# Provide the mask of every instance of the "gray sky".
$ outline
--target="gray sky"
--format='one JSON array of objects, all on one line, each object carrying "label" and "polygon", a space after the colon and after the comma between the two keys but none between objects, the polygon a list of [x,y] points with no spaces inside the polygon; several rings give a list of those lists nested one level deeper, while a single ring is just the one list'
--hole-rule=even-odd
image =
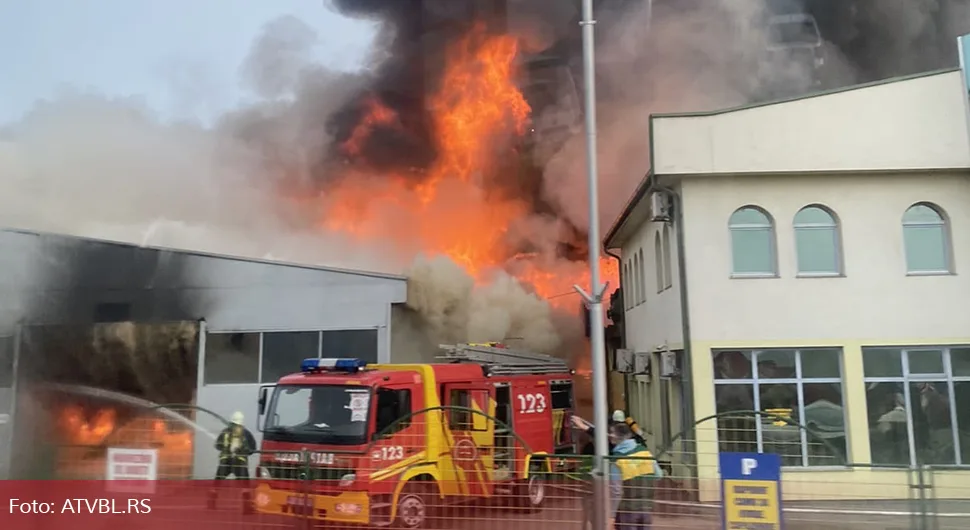
[{"label": "gray sky", "polygon": [[0,106],[0,125],[18,120],[39,99],[51,98],[67,85],[112,96],[139,96],[162,117],[197,117],[206,121],[249,96],[240,86],[238,68],[264,23],[283,15],[293,15],[317,31],[319,39],[316,54],[322,64],[341,70],[354,69],[362,60],[373,33],[371,24],[344,18],[329,11],[321,0],[30,0],[0,0]]}]

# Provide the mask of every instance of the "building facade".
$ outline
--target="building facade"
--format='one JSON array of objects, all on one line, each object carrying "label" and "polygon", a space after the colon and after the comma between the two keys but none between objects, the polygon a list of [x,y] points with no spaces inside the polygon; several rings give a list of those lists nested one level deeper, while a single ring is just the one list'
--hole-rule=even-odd
[{"label": "building facade", "polygon": [[[0,231],[0,256],[5,274],[0,279],[0,419],[0,476],[24,475],[9,464],[25,463],[38,442],[37,433],[51,425],[81,432],[124,427],[124,395],[154,403],[198,406],[194,419],[200,428],[189,443],[195,477],[210,477],[215,471],[217,458],[210,435],[223,427],[208,410],[226,419],[236,410],[244,413],[246,426],[258,436],[257,401],[260,385],[272,384],[282,375],[298,371],[301,360],[308,357],[357,357],[373,362],[390,362],[392,306],[405,302],[407,281],[402,277],[356,271],[287,264],[146,247],[58,235],[8,230]],[[66,418],[48,402],[34,408],[36,393],[48,383],[64,384],[74,400],[86,417]],[[51,413],[43,422],[32,421],[41,413]],[[110,423],[100,412],[112,410]]]},{"label": "building facade", "polygon": [[[970,284],[964,269],[970,259],[970,217],[964,206],[970,198],[970,144],[967,90],[960,71],[943,71],[774,103],[706,114],[652,116],[652,170],[608,235],[606,245],[622,257],[627,349],[656,357],[648,373],[631,376],[630,406],[660,447],[685,428],[688,441],[673,445],[671,457],[697,478],[701,500],[717,499],[717,451],[777,452],[807,486],[785,495],[792,498],[908,498],[905,476],[891,482],[872,466],[970,465],[970,319],[962,309]],[[957,473],[944,480],[967,480]]]}]

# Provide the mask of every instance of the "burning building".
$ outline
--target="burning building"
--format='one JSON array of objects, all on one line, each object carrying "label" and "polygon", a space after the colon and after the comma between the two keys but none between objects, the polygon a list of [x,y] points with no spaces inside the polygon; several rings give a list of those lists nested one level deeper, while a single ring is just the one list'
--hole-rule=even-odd
[{"label": "burning building", "polygon": [[281,376],[298,370],[302,358],[350,355],[373,362],[390,360],[392,305],[404,303],[406,291],[404,277],[224,257],[47,234],[8,230],[0,232],[0,251],[5,267],[0,345],[0,450],[0,473],[5,477],[59,477],[90,478],[103,476],[105,450],[112,446],[159,449],[160,478],[207,476],[214,472],[216,462],[211,436],[222,428],[220,420],[241,409],[248,427],[256,433],[258,387]]},{"label": "burning building", "polygon": [[[26,169],[0,164],[7,203],[0,213],[2,225],[230,254],[369,268],[409,276],[407,287],[403,278],[197,256],[189,253],[118,246],[111,259],[93,260],[77,249],[116,246],[11,232],[12,269],[84,277],[66,298],[59,283],[36,283],[26,291],[11,280],[7,316],[14,345],[37,333],[14,333],[15,324],[68,326],[89,351],[110,351],[120,360],[162,336],[187,382],[176,395],[152,395],[149,382],[115,390],[147,399],[217,404],[249,403],[265,369],[289,370],[289,360],[277,366],[266,350],[327,351],[333,343],[386,360],[412,359],[437,340],[512,341],[574,357],[583,368],[587,347],[578,329],[578,302],[571,285],[588,283],[579,76],[579,2],[444,0],[334,0],[327,3],[344,14],[373,20],[379,29],[367,69],[342,75],[313,64],[297,64],[291,84],[280,81],[281,48],[299,57],[306,28],[293,18],[270,23],[242,68],[261,101],[226,114],[211,128],[159,123],[132,107],[85,96],[44,105],[4,133],[23,150]],[[654,111],[699,110],[749,102],[768,94],[775,70],[757,76],[763,42],[766,1],[641,0],[597,2],[602,222],[613,220],[649,161],[647,116]],[[850,10],[807,0],[796,4],[813,18],[822,44],[848,70],[834,70],[832,85],[920,68],[928,60],[904,54],[906,64],[874,57],[880,36],[900,18],[874,8]],[[104,370],[45,374],[44,378],[84,386],[139,378],[113,365]],[[64,421],[88,437],[118,417],[95,408]],[[120,322],[180,323],[151,338],[116,324]],[[216,351],[248,360],[226,363],[231,375],[205,379]],[[604,258],[605,279],[617,285],[616,261]],[[817,88],[811,77],[794,75],[796,91]],[[923,27],[908,42],[936,39]],[[35,343],[33,351],[64,348]],[[106,328],[91,328],[95,321],[115,322]]]}]

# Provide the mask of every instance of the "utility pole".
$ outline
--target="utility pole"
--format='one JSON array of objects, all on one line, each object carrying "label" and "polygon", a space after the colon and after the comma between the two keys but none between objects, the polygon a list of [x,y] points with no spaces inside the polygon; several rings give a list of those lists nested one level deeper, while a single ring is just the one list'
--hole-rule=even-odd
[{"label": "utility pole", "polygon": [[609,463],[607,459],[608,447],[607,371],[605,348],[603,300],[608,285],[600,285],[600,234],[598,200],[598,183],[597,164],[594,23],[592,0],[582,0],[582,36],[584,73],[585,125],[587,137],[587,167],[589,222],[588,239],[590,275],[590,293],[585,292],[580,286],[574,284],[574,289],[583,297],[589,306],[590,324],[591,366],[593,381],[593,394],[595,457],[593,473],[594,509],[593,528],[600,530],[608,528],[608,491]]}]

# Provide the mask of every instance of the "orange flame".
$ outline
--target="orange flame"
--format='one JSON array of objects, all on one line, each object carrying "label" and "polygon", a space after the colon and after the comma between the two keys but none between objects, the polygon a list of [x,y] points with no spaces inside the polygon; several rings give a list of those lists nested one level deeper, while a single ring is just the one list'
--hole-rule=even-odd
[{"label": "orange flame", "polygon": [[365,102],[366,112],[361,122],[356,125],[350,136],[341,146],[342,150],[349,155],[359,155],[361,150],[361,145],[366,139],[374,128],[379,125],[388,125],[396,123],[398,118],[395,112],[387,107],[374,97],[370,97]]},{"label": "orange flame", "polygon": [[83,409],[77,406],[68,406],[60,410],[58,421],[61,431],[67,442],[77,445],[96,445],[104,443],[111,435],[123,441],[135,440],[168,449],[191,449],[192,438],[191,433],[184,431],[170,430],[169,426],[164,420],[139,417],[119,426],[117,412],[110,408],[101,408],[86,418]]},{"label": "orange flame", "polygon": [[[531,109],[515,82],[515,62],[520,45],[514,36],[488,34],[481,25],[446,51],[446,68],[438,91],[428,101],[436,136],[437,159],[417,186],[402,174],[367,180],[367,175],[341,179],[317,198],[325,210],[320,222],[325,229],[383,245],[448,256],[479,281],[484,281],[491,270],[506,269],[553,305],[576,309],[579,299],[571,295],[574,283],[589,288],[589,272],[585,263],[557,264],[554,268],[542,260],[523,260],[510,270],[507,261],[509,231],[529,213],[528,205],[522,200],[493,196],[483,179],[496,171],[509,155],[508,135],[525,133]],[[397,119],[393,112],[374,100],[369,100],[365,116],[342,147],[346,153],[359,152],[360,145],[376,124],[393,124]],[[602,259],[603,280],[617,285],[617,266],[613,260]]]}]

